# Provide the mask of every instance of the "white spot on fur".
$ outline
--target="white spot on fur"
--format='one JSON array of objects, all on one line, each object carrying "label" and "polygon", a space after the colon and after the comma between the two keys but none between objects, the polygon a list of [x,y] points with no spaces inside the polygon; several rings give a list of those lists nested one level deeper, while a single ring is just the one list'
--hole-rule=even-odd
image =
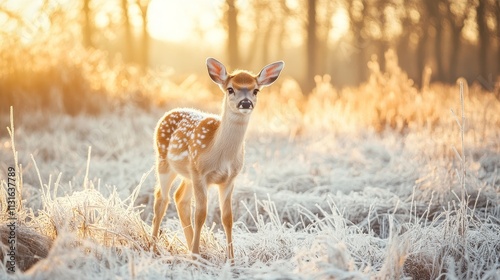
[{"label": "white spot on fur", "polygon": [[168,154],[168,159],[175,161],[179,161],[185,159],[188,155],[188,151],[184,151],[179,154],[175,154],[171,153]]}]

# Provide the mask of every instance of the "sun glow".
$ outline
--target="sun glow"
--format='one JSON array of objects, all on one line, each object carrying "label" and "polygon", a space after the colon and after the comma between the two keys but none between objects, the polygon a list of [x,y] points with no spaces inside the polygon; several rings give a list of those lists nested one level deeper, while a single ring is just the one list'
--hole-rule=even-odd
[{"label": "sun glow", "polygon": [[219,21],[221,1],[200,0],[195,4],[189,1],[152,0],[149,7],[148,16],[148,30],[151,36],[160,40],[175,42],[183,42],[201,39],[210,43],[216,43],[224,40],[225,33],[220,26]]},{"label": "sun glow", "polygon": [[43,5],[43,1],[18,0],[20,1],[5,1],[1,3],[5,9],[10,11],[10,13],[19,15],[17,22],[9,19],[8,13],[0,13],[0,24],[2,27],[2,31],[7,32],[14,32],[21,36],[19,37],[24,44],[32,41],[32,40],[38,32],[46,30],[51,26],[47,15],[39,11]]},{"label": "sun glow", "polygon": [[332,28],[330,31],[330,36],[331,40],[335,42],[342,38],[349,30],[349,18],[346,10],[344,9],[338,9],[334,14],[331,19],[332,23]]},{"label": "sun glow", "polygon": [[177,42],[186,40],[193,31],[194,27],[191,19],[190,18],[192,15],[189,8],[193,4],[183,1],[178,2],[161,0],[153,0],[150,5],[148,13],[148,30],[153,38]]}]

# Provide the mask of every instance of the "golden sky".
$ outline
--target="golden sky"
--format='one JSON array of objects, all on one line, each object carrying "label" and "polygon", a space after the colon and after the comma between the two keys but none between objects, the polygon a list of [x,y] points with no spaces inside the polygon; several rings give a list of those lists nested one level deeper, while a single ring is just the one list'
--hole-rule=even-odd
[{"label": "golden sky", "polygon": [[[225,41],[226,32],[221,24],[224,4],[224,0],[195,0],[187,1],[151,0],[148,15],[148,31],[153,38],[166,41],[181,43],[198,43],[202,41],[216,47]],[[33,33],[35,29],[48,27],[49,21],[45,14],[40,10],[45,0],[0,0],[2,6],[22,16],[32,30],[15,30],[19,32]],[[104,27],[114,20],[119,21],[121,11],[119,1],[91,0],[96,27]],[[347,33],[349,26],[347,14],[344,9],[338,9],[332,18],[332,29],[330,33],[330,39],[336,41]],[[47,2],[52,6],[59,5],[67,12],[72,12],[76,14],[81,10],[81,0],[56,0]],[[140,11],[134,3],[129,1],[129,13],[132,24],[139,30],[141,26]],[[245,25],[245,17],[243,13],[250,7],[249,1],[237,1],[240,9],[240,25]],[[291,45],[299,45],[303,43],[301,35],[297,33],[295,38],[290,38]],[[6,16],[0,13],[0,23],[4,28],[8,33],[8,21]],[[290,5],[299,5],[297,0],[290,0]]]}]

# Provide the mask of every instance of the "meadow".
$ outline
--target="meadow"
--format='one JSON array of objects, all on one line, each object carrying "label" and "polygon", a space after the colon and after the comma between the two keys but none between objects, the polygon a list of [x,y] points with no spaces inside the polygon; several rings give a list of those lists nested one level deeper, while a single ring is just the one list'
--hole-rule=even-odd
[{"label": "meadow", "polygon": [[[500,102],[497,94],[485,91],[477,84],[459,80],[456,85],[430,83],[430,68],[423,85],[415,85],[398,66],[396,54],[386,52],[386,70],[381,72],[375,59],[369,63],[370,80],[360,86],[340,89],[331,84],[329,76],[316,76],[316,88],[309,94],[302,93],[298,83],[285,75],[274,85],[262,92],[247,135],[245,167],[237,179],[233,202],[235,222],[234,231],[235,265],[225,260],[225,237],[221,227],[218,200],[215,192],[210,192],[208,218],[202,234],[202,260],[193,260],[188,252],[173,203],[169,206],[156,253],[151,235],[154,171],[153,131],[157,121],[167,110],[177,107],[192,107],[215,113],[219,112],[222,95],[208,78],[193,75],[176,82],[159,72],[147,71],[104,59],[102,52],[77,49],[61,52],[55,57],[49,47],[11,48],[6,41],[3,46],[11,51],[1,53],[2,100],[0,111],[0,224],[8,223],[8,171],[10,166],[16,169],[16,209],[19,242],[17,272],[8,275],[5,261],[0,266],[0,278],[17,279],[286,279],[500,279]],[[1,226],[3,240],[7,229]]]}]

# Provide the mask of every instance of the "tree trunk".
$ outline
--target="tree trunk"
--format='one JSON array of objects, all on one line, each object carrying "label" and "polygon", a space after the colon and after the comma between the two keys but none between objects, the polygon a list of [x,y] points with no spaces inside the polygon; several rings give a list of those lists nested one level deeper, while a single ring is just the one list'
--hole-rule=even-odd
[{"label": "tree trunk", "polygon": [[124,28],[125,30],[123,56],[125,61],[129,62],[133,61],[133,58],[132,33],[130,20],[128,12],[128,8],[129,8],[127,0],[121,0],[121,5],[123,16]]},{"label": "tree trunk", "polygon": [[365,57],[366,49],[368,45],[364,40],[362,33],[364,28],[368,12],[367,1],[363,2],[363,7],[362,11],[361,19],[356,17],[354,11],[354,1],[346,1],[347,6],[347,10],[349,18],[349,22],[351,27],[350,30],[354,37],[353,47],[355,59],[355,64],[357,68],[357,83],[361,83],[366,80],[367,74],[367,62]]},{"label": "tree trunk", "polygon": [[488,77],[487,71],[487,62],[486,57],[487,59],[488,43],[488,33],[485,14],[486,12],[486,0],[479,0],[479,4],[476,9],[476,17],[478,28],[479,42],[479,62],[480,74],[484,80]]},{"label": "tree trunk", "polygon": [[230,68],[236,68],[240,66],[239,55],[238,25],[237,18],[238,11],[235,5],[235,0],[226,0],[227,8],[226,12],[228,37],[227,42],[227,50],[229,57],[229,63]]},{"label": "tree trunk", "polygon": [[497,79],[500,75],[500,1],[496,1],[496,14],[495,12],[496,18],[496,25],[497,45],[497,70],[496,68],[497,74],[496,72]]},{"label": "tree trunk", "polygon": [[400,37],[397,44],[396,48],[397,56],[399,60],[399,65],[404,69],[406,69],[410,67],[411,63],[409,59],[412,55],[409,46],[409,39],[411,34],[410,30],[413,28],[408,18],[404,18],[402,24],[402,25],[403,30],[406,30]]},{"label": "tree trunk", "polygon": [[[427,20],[432,22],[435,28],[434,49],[434,58],[436,65],[436,79],[442,82],[444,78],[443,59],[442,55],[443,23],[443,15],[439,8],[440,4],[447,5],[449,4],[442,1],[444,0],[426,0],[424,2],[426,10],[428,14],[428,18]],[[428,32],[430,30],[424,30],[424,32]],[[423,36],[427,36],[426,34]]]},{"label": "tree trunk", "polygon": [[147,28],[148,26],[148,12],[150,0],[140,1],[142,0],[136,0],[136,3],[139,8],[141,13],[142,25],[142,36],[140,54],[139,62],[143,71],[146,71],[149,65],[149,42],[150,38],[149,33]]},{"label": "tree trunk", "polygon": [[322,12],[323,16],[322,17],[323,21],[316,19],[316,26],[321,28],[316,33],[317,48],[316,55],[316,69],[315,73],[318,74],[323,75],[327,73],[327,69],[329,58],[330,51],[328,42],[330,30],[333,28],[331,18],[333,17],[337,4],[333,1],[327,1],[321,5]]},{"label": "tree trunk", "polygon": [[367,64],[365,54],[365,49],[366,47],[362,37],[360,33],[355,34],[356,41],[355,42],[355,47],[358,51],[358,53],[356,57],[357,63],[356,61],[358,72],[357,70],[358,76],[358,83],[361,83],[366,80],[367,76]]},{"label": "tree trunk", "polygon": [[316,14],[316,0],[308,0],[307,3],[308,7],[307,14],[308,19],[307,22],[307,36],[306,65],[307,63],[306,72],[306,80],[304,85],[305,89],[305,94],[309,94],[315,86],[314,81],[314,77],[316,73],[316,61],[317,41],[317,37],[316,33],[317,29]]},{"label": "tree trunk", "polygon": [[92,38],[92,24],[91,17],[90,0],[83,0],[83,7],[82,11],[84,16],[84,22],[82,28],[83,41],[83,45],[86,47],[93,47]]},{"label": "tree trunk", "polygon": [[425,66],[426,58],[426,52],[428,37],[428,32],[429,26],[426,20],[422,29],[421,35],[418,42],[417,51],[417,59],[416,63],[417,67],[417,84],[422,85],[423,79],[423,72],[426,65]]},{"label": "tree trunk", "polygon": [[386,20],[384,12],[384,1],[379,1],[381,2],[377,3],[379,7],[379,20],[381,28],[382,35],[380,39],[380,41],[378,45],[379,51],[378,58],[378,62],[380,69],[380,70],[383,74],[386,70],[386,66],[385,53],[388,47],[387,46],[388,44],[386,40],[385,31]]},{"label": "tree trunk", "polygon": [[449,72],[450,76],[448,82],[452,82],[456,80],[458,78],[457,75],[457,69],[461,44],[460,35],[461,37],[461,32],[463,25],[461,26],[452,26],[452,34],[451,32],[452,38],[452,44],[449,59],[450,67]]},{"label": "tree trunk", "polygon": [[437,18],[435,18],[435,25],[436,31],[434,45],[434,50],[436,66],[436,72],[437,79],[442,82],[445,78],[444,77],[444,72],[442,55],[443,27],[441,19]]}]

